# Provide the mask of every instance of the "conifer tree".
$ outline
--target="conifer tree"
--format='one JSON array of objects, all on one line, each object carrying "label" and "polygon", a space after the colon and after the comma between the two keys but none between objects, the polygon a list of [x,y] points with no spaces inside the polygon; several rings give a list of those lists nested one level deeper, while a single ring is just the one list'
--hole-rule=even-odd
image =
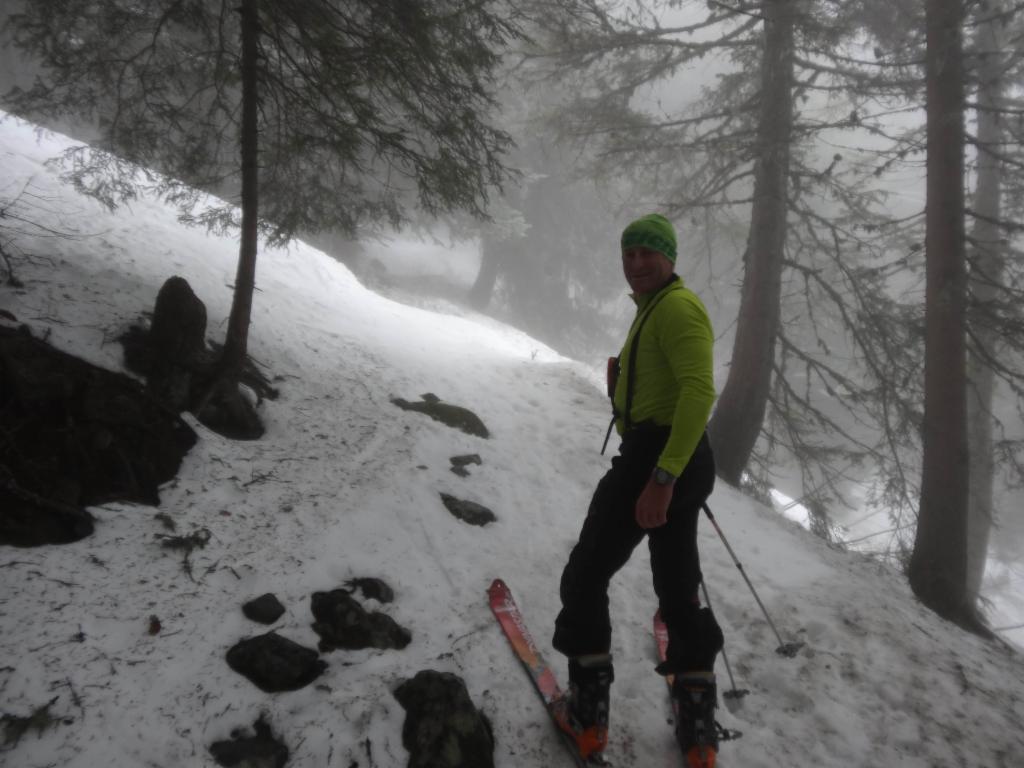
[{"label": "conifer tree", "polygon": [[973,85],[974,98],[967,105],[975,114],[973,135],[968,135],[968,153],[974,156],[974,193],[967,206],[968,308],[968,379],[967,410],[968,414],[969,494],[967,537],[967,600],[978,606],[992,528],[1003,528],[994,544],[1006,555],[1013,551],[1014,527],[1018,544],[1024,521],[1014,497],[1024,482],[1024,438],[1018,429],[1024,410],[1024,263],[1021,259],[1021,221],[1024,192],[1024,105],[1012,84],[1019,82],[1024,66],[1024,50],[1014,43],[1024,32],[1024,20],[1015,4],[991,0],[971,6],[967,27],[971,42],[966,51],[969,85]]},{"label": "conifer tree", "polygon": [[966,597],[966,553],[968,489],[966,345],[966,270],[964,194],[964,110],[965,98],[962,27],[965,16],[961,0],[926,0],[927,54],[926,80],[927,94],[926,315],[925,399],[921,499],[914,547],[908,573],[913,590],[923,602],[942,616],[966,625],[971,623],[972,609]]},{"label": "conifer tree", "polygon": [[764,27],[763,48],[760,60],[761,81],[757,96],[758,114],[754,148],[753,189],[740,304],[729,374],[708,428],[720,476],[738,487],[760,434],[768,402],[775,368],[777,331],[781,313],[781,286],[789,217],[790,161],[794,114],[794,32],[796,3],[789,0],[765,0],[761,7]]},{"label": "conifer tree", "polygon": [[[898,19],[906,3],[851,3],[768,0],[750,3],[715,3],[702,10],[685,3],[691,14],[671,25],[663,15],[682,4],[637,1],[618,14],[602,4],[549,31],[551,69],[571,81],[579,97],[568,104],[558,119],[565,137],[597,146],[590,172],[597,178],[628,178],[635,184],[635,197],[677,219],[686,252],[700,250],[719,276],[723,274],[723,232],[745,228],[741,297],[730,369],[710,427],[720,476],[738,485],[750,467],[756,442],[764,441],[754,460],[768,470],[769,452],[777,450],[795,458],[805,474],[804,485],[821,502],[837,491],[844,471],[829,466],[841,458],[846,465],[892,454],[888,443],[905,439],[902,430],[879,434],[864,426],[864,403],[911,421],[910,407],[899,397],[882,406],[867,382],[873,372],[898,370],[906,330],[879,323],[880,334],[857,331],[861,319],[874,317],[890,295],[880,288],[897,265],[888,250],[906,238],[902,226],[890,226],[883,193],[870,185],[871,171],[834,150],[822,151],[821,136],[834,145],[864,132],[881,136],[888,107],[872,103],[906,72],[861,64],[847,55],[851,42],[873,26],[896,28],[866,12],[879,7]],[[674,96],[698,67],[719,73],[693,99]],[[840,107],[821,108],[824,101],[839,101]],[[867,374],[850,361],[865,360]]]},{"label": "conifer tree", "polygon": [[[242,237],[238,276],[222,365],[222,384],[233,389],[246,348],[255,272],[257,228],[272,243],[283,243],[296,234],[335,228],[352,231],[358,223],[383,219],[397,225],[411,205],[433,212],[461,209],[480,215],[489,191],[508,176],[502,160],[511,140],[491,121],[493,77],[505,46],[520,34],[502,2],[465,0],[242,0],[156,0],[144,4],[122,0],[36,0],[9,20],[13,43],[40,60],[42,73],[31,88],[13,90],[4,101],[28,117],[73,115],[99,125],[103,139],[99,146],[71,149],[65,159],[71,181],[113,207],[149,187],[180,207],[186,219],[216,228],[239,226],[238,210],[232,203],[199,205],[203,191],[240,192]],[[156,178],[140,168],[156,169],[164,175]]]},{"label": "conifer tree", "polygon": [[[930,605],[976,631],[986,632],[978,622],[981,581],[988,553],[989,530],[1001,513],[994,483],[998,477],[1000,489],[1019,487],[1023,478],[1021,435],[1012,428],[1013,415],[1020,415],[1024,390],[1024,340],[1020,336],[1024,279],[1018,261],[1009,257],[1019,251],[1020,228],[1013,212],[1021,182],[1021,131],[1016,119],[1019,109],[1006,94],[1021,66],[1021,52],[1007,43],[1020,33],[1019,8],[997,2],[982,2],[963,6],[962,77],[965,96],[959,112],[967,114],[966,129],[959,133],[959,150],[953,149],[948,135],[934,151],[958,152],[967,172],[960,188],[966,189],[968,176],[974,180],[973,196],[948,209],[963,211],[961,236],[966,274],[964,324],[960,332],[934,334],[925,317],[909,319],[911,328],[918,323],[933,361],[943,355],[959,356],[956,346],[966,342],[966,467],[944,453],[952,446],[945,411],[935,406],[913,419],[923,427],[907,432],[915,437],[905,449],[907,466],[914,467],[913,454],[922,453],[933,469],[915,468],[921,488],[914,522],[898,517],[897,526],[917,535],[913,544],[905,544],[912,582]],[[911,401],[929,402],[929,386],[948,387],[954,377],[933,373],[928,384],[924,350],[912,336],[908,338],[909,382],[920,381],[905,392]],[[918,151],[919,137],[912,133],[893,144],[884,166],[891,167]],[[908,104],[925,102],[922,90],[935,72],[929,71],[917,88],[910,77],[901,89]],[[951,238],[934,234],[935,220],[925,217],[923,239],[946,247]],[[948,506],[957,495],[962,472],[967,474],[968,500],[964,508]],[[1017,510],[1004,496],[1002,517],[1007,521]],[[905,266],[908,275],[928,268],[914,259]],[[937,311],[952,307],[930,296],[933,320]],[[955,189],[950,178],[929,194]],[[942,56],[942,67],[930,64],[944,76],[951,75]],[[931,134],[949,127],[941,122],[927,127]],[[945,582],[949,588],[935,586],[928,598],[929,583]],[[905,58],[916,58],[915,46],[909,46]],[[936,489],[949,479],[951,493]],[[948,298],[959,288],[937,293]],[[937,173],[929,156],[928,174]],[[934,204],[929,196],[928,210],[950,201]],[[936,456],[945,458],[936,470]],[[944,551],[936,555],[937,539]],[[936,280],[933,263],[930,278]]]},{"label": "conifer tree", "polygon": [[[891,207],[884,184],[896,172],[918,176],[925,161],[925,42],[924,6],[912,0],[837,2],[794,2],[793,77],[790,92],[793,121],[785,186],[787,208],[781,281],[760,278],[743,287],[740,318],[752,297],[770,307],[761,292],[782,293],[776,322],[762,311],[774,343],[770,388],[762,396],[750,358],[735,355],[712,428],[731,437],[715,443],[725,477],[735,483],[739,472],[773,471],[772,451],[796,458],[803,474],[806,503],[817,509],[840,494],[846,474],[855,482],[877,477],[870,501],[891,510],[893,526],[887,551],[914,562],[918,587],[928,546],[914,554],[912,513],[928,514],[957,495],[957,469],[948,471],[952,495],[922,489],[923,462],[932,464],[927,483],[943,482],[950,456],[939,460],[945,435],[924,412],[926,400],[953,382],[934,375],[936,355],[956,359],[965,334],[930,332],[931,377],[925,377],[925,315],[914,285],[925,270],[925,239],[936,253],[934,232],[926,236],[922,209]],[[674,4],[636,3],[618,16],[602,5],[569,32],[555,29],[557,69],[580,68],[581,97],[568,107],[562,121],[566,134],[598,146],[597,175],[627,174],[664,210],[699,228],[700,213],[712,212],[713,226],[721,232],[731,216],[754,215],[756,181],[764,147],[766,79],[758,67],[770,48],[768,22],[776,2],[716,4],[671,26],[661,14]],[[973,145],[978,155],[970,259],[969,331],[974,389],[980,396],[971,423],[994,416],[995,403],[985,397],[985,368],[1020,405],[1024,386],[1021,277],[1018,259],[993,260],[1000,254],[1019,254],[1020,229],[1011,210],[1020,186],[1021,101],[984,93],[995,69],[1011,83],[1020,57],[976,36],[976,51],[962,64],[967,87],[979,95],[972,103],[961,97],[960,121],[968,105],[977,117],[977,133],[960,132],[944,150],[962,155]],[[997,423],[994,442],[979,432],[977,485],[983,488],[992,475],[982,455],[990,450],[1019,483],[1022,478],[1021,441]],[[686,84],[683,72],[709,58],[720,75],[698,100],[673,99],[673,90]],[[959,19],[969,31],[989,23],[1017,25],[1017,9],[986,1],[971,4],[972,17]],[[934,593],[951,594],[964,588],[963,546],[968,532],[958,523],[939,527],[961,554],[948,560],[950,583]],[[750,439],[732,439],[739,429],[720,429],[727,421],[756,425],[762,448],[749,454]],[[974,617],[962,592],[947,613],[968,625]],[[771,242],[749,226],[744,277],[753,275],[749,247]],[[1001,171],[1003,211],[991,208],[992,171]],[[963,195],[940,222],[947,227],[966,212]],[[740,415],[756,413],[758,398],[765,397],[764,421]],[[1002,118],[1002,135],[994,134],[987,118]],[[743,397],[727,397],[735,380]],[[645,91],[660,86],[657,102]],[[956,316],[956,304],[938,303]],[[1014,26],[1005,39],[1021,39]],[[826,95],[832,110],[819,109]],[[696,240],[715,236],[698,230]]]}]

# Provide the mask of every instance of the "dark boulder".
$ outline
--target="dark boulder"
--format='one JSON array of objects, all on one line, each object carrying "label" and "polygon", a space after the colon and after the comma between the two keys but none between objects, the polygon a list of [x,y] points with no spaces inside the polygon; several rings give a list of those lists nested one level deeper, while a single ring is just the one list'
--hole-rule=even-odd
[{"label": "dark boulder", "polygon": [[399,398],[393,398],[390,402],[404,410],[422,413],[437,421],[472,435],[484,438],[489,438],[489,431],[479,417],[469,409],[443,402],[435,395],[431,393],[421,394],[421,402],[412,402]]},{"label": "dark boulder", "polygon": [[251,620],[264,624],[273,624],[284,614],[285,609],[276,596],[269,592],[245,603],[242,607],[244,615]]},{"label": "dark boulder", "polygon": [[452,515],[468,524],[479,526],[484,526],[498,519],[489,508],[471,501],[463,500],[441,492],[440,496],[445,506]]},{"label": "dark boulder", "polygon": [[149,336],[152,359],[148,381],[152,390],[172,408],[179,412],[188,408],[194,377],[198,372],[205,353],[205,336],[207,317],[205,305],[195,294],[186,280],[176,276],[168,279],[161,288],[156,299]]},{"label": "dark boulder", "polygon": [[263,691],[274,692],[297,690],[309,684],[323,673],[327,665],[314,650],[305,647],[273,632],[240,641],[227,652],[227,662],[232,669],[247,678]]},{"label": "dark boulder", "polygon": [[75,506],[64,504],[27,492],[13,484],[8,487],[0,487],[0,543],[18,546],[40,546],[46,544],[61,544],[74,542],[91,535],[94,530],[94,518],[88,511]]},{"label": "dark boulder", "polygon": [[247,735],[240,729],[231,732],[232,739],[215,742],[210,746],[209,751],[219,765],[229,768],[284,768],[290,752],[284,743],[275,738],[269,726],[262,716],[253,724],[254,735]]},{"label": "dark boulder", "polygon": [[[225,377],[220,367],[221,347],[205,339],[206,308],[183,278],[175,276],[168,279],[159,291],[149,327],[133,326],[120,339],[124,348],[126,367],[146,378],[148,390],[175,412],[189,410],[207,427],[221,435],[234,439],[257,439],[265,432],[256,409],[263,398],[275,399],[279,394],[251,359],[247,358],[237,376]],[[255,404],[239,384],[245,385],[255,396]]]},{"label": "dark boulder", "polygon": [[384,581],[378,578],[366,577],[358,577],[350,580],[346,582],[345,587],[350,591],[358,589],[362,594],[365,599],[374,599],[381,603],[389,603],[393,601],[395,597],[393,589]]},{"label": "dark boulder", "polygon": [[451,466],[450,470],[454,473],[462,477],[468,477],[470,473],[467,468],[469,464],[482,465],[481,457],[477,454],[469,454],[450,457]]},{"label": "dark boulder", "polygon": [[456,675],[425,669],[401,684],[393,694],[407,713],[402,732],[403,744],[410,754],[408,768],[492,768],[494,743],[493,734],[489,723],[472,702],[463,681]]},{"label": "dark boulder", "polygon": [[312,612],[316,620],[312,627],[321,638],[319,649],[323,652],[339,649],[354,650],[370,647],[385,649],[403,649],[411,642],[411,633],[396,623],[391,617],[379,612],[367,612],[345,589],[336,589],[329,592],[317,592],[312,595],[311,602]]},{"label": "dark boulder", "polygon": [[78,540],[92,531],[91,517],[81,508],[117,500],[158,505],[158,486],[176,476],[183,457],[198,439],[192,429],[130,377],[103,369],[52,347],[23,330],[0,327],[0,433],[6,437],[0,443],[0,543],[29,546]]}]

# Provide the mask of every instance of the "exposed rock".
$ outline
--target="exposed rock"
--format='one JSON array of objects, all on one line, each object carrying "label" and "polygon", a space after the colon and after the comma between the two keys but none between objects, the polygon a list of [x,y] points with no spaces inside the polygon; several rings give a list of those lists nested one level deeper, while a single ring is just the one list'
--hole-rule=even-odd
[{"label": "exposed rock", "polygon": [[[6,488],[0,487],[0,543],[18,546],[40,546],[46,544],[59,544],[75,542],[92,534],[94,530],[94,518],[88,511],[75,506],[55,502],[12,485]],[[0,476],[5,475],[8,468],[0,466]],[[0,483],[12,483],[7,477],[2,477]]]},{"label": "exposed rock", "polygon": [[264,624],[273,624],[284,614],[285,608],[273,593],[267,593],[245,603],[242,607],[244,615],[251,620]]},{"label": "exposed rock", "polygon": [[445,493],[440,493],[441,498],[446,508],[457,518],[471,525],[484,526],[497,520],[495,514],[488,508],[472,501],[462,500]]},{"label": "exposed rock", "polygon": [[311,602],[312,612],[316,620],[312,627],[322,637],[318,648],[323,652],[339,649],[355,650],[370,647],[385,649],[391,648],[404,649],[411,641],[411,633],[396,623],[391,617],[379,612],[367,612],[345,589],[336,589],[329,592],[317,592],[312,595]]},{"label": "exposed rock", "polygon": [[403,744],[410,753],[408,768],[490,768],[494,765],[493,758],[494,739],[490,724],[473,704],[462,680],[453,674],[425,669],[400,685],[393,694],[407,712],[402,732]]},{"label": "exposed rock", "polygon": [[489,438],[489,431],[479,417],[471,411],[463,407],[442,402],[437,396],[431,393],[426,393],[421,396],[422,402],[410,402],[401,398],[392,398],[391,403],[405,410],[423,413],[440,422],[469,434],[485,438]]},{"label": "exposed rock", "polygon": [[468,464],[482,465],[481,457],[477,454],[469,454],[450,457],[451,465],[450,470],[461,477],[468,477],[470,473],[467,468]]},{"label": "exposed rock", "polygon": [[82,507],[120,500],[153,505],[159,503],[158,486],[176,476],[182,459],[198,438],[189,426],[129,377],[103,369],[55,349],[24,331],[0,326],[0,432],[6,436],[0,443],[0,543],[28,546],[76,541],[92,532],[92,518]]},{"label": "exposed rock", "polygon": [[383,603],[389,603],[393,601],[395,597],[394,592],[388,584],[379,578],[363,577],[352,579],[345,583],[345,587],[350,590],[359,589],[365,599],[373,599]]},{"label": "exposed rock", "polygon": [[231,733],[232,739],[215,742],[210,746],[209,751],[219,765],[229,768],[236,766],[243,768],[284,768],[290,753],[286,745],[275,738],[269,726],[262,716],[253,725],[254,735],[246,735],[243,729],[237,729]]},{"label": "exposed rock", "polygon": [[[237,440],[254,440],[260,438],[265,431],[256,409],[256,404],[251,401],[237,383],[229,379],[212,380],[207,378],[202,380],[206,386],[194,390],[195,397],[190,409],[203,425],[225,437]],[[210,371],[211,376],[216,376],[215,371]]]},{"label": "exposed rock", "polygon": [[152,365],[147,381],[152,390],[172,408],[179,412],[188,408],[193,377],[199,370],[205,349],[205,335],[207,319],[206,307],[183,278],[175,276],[165,281],[157,296],[149,336],[152,353]]},{"label": "exposed rock", "polygon": [[230,668],[247,678],[265,692],[276,692],[297,690],[307,685],[320,676],[328,665],[312,650],[272,632],[239,641],[225,655]]},{"label": "exposed rock", "polygon": [[231,439],[257,439],[264,431],[255,408],[263,398],[275,399],[279,393],[248,358],[237,378],[256,395],[256,403],[251,402],[233,381],[221,379],[218,366],[221,347],[205,340],[206,308],[183,278],[175,276],[166,281],[159,292],[149,329],[134,325],[121,337],[127,368],[145,377],[150,391],[175,412],[190,410],[208,428]]},{"label": "exposed rock", "polygon": [[170,408],[179,413],[191,406],[196,379],[207,364],[207,352],[205,338],[207,315],[205,306],[184,278],[174,276],[165,281],[158,293],[149,330],[134,326],[122,337],[126,364],[129,369],[145,376],[149,390]]}]

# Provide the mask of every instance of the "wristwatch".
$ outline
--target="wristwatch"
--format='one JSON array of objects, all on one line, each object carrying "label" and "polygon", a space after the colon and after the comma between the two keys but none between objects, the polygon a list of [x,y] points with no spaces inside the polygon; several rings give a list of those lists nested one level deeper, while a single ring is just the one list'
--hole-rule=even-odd
[{"label": "wristwatch", "polygon": [[653,478],[656,484],[664,486],[674,484],[677,478],[673,475],[660,467],[656,467],[653,474]]}]

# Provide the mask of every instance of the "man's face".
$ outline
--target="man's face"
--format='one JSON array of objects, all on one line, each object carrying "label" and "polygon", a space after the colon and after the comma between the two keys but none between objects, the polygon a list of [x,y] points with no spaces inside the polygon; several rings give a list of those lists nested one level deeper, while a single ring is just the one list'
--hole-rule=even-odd
[{"label": "man's face", "polygon": [[675,265],[665,256],[659,252],[643,246],[635,246],[622,251],[623,272],[630,287],[635,294],[640,295],[651,293],[656,291],[663,287],[673,273]]}]

